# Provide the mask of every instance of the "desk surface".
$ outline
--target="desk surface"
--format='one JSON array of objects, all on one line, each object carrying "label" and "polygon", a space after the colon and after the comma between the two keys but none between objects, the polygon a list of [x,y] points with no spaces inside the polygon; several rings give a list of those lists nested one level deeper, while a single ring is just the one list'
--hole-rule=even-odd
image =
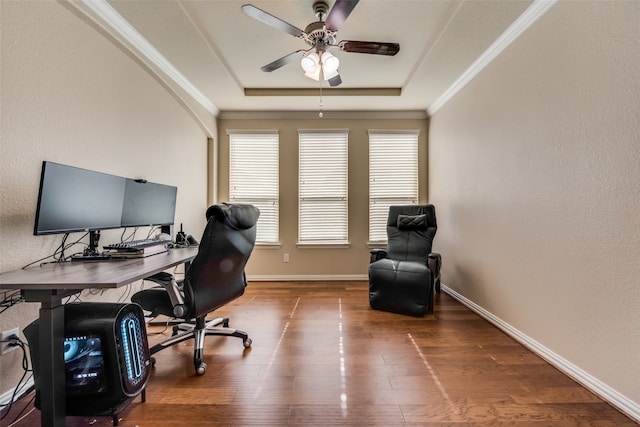
[{"label": "desk surface", "polygon": [[0,288],[9,289],[35,290],[101,288],[117,288],[180,264],[190,261],[197,253],[198,247],[172,249],[167,252],[142,258],[101,261],[77,261],[61,263],[53,263],[40,266],[0,273]]},{"label": "desk surface", "polygon": [[120,260],[96,261],[80,261],[47,264],[40,266],[0,273],[0,289],[21,289],[26,301],[41,303],[39,315],[41,329],[49,332],[40,334],[40,361],[41,425],[45,427],[63,427],[65,423],[65,373],[63,353],[64,308],[62,298],[89,288],[117,288],[180,264],[190,262],[197,254],[198,248],[181,248],[143,258]]}]

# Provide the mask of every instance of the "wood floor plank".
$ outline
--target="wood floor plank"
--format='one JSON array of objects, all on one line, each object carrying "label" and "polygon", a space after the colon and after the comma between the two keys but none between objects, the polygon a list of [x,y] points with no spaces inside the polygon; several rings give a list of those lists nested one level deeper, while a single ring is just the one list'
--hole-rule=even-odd
[{"label": "wood floor plank", "polygon": [[302,424],[307,422],[312,423],[322,423],[332,425],[348,424],[355,425],[388,425],[394,423],[401,423],[405,421],[399,406],[386,404],[376,405],[351,405],[347,402],[330,405],[318,405],[314,404],[298,405],[292,405],[291,415],[289,421],[293,423]]},{"label": "wood floor plank", "polygon": [[[244,350],[241,340],[233,337],[206,337],[203,360],[209,365],[204,376],[194,374],[192,341],[160,351],[147,388],[145,404],[138,398],[121,413],[121,426],[158,427],[298,426],[302,427],[351,426],[420,427],[507,426],[633,426],[637,424],[446,294],[437,295],[434,314],[419,318],[372,310],[368,303],[368,284],[364,282],[254,282],[247,287],[245,295],[217,311],[216,315],[230,317],[230,326],[248,332],[253,341],[252,348]],[[101,417],[68,417],[68,426],[111,426],[110,418]],[[149,326],[149,340],[152,345],[171,335],[171,327]],[[40,413],[36,410],[16,425],[21,427],[38,425]]]}]

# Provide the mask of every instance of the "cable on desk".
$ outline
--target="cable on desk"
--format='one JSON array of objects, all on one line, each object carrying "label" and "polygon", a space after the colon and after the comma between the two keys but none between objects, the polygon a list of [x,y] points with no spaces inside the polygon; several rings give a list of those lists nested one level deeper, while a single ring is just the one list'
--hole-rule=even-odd
[{"label": "cable on desk", "polygon": [[127,230],[127,228],[124,228],[120,239],[121,243],[125,242],[129,240],[133,240],[135,239],[135,235],[138,229],[138,227],[135,227],[131,233],[130,235],[125,237],[125,234]]},{"label": "cable on desk", "polygon": [[146,238],[149,239],[150,239],[154,232],[160,229],[160,227],[156,226],[152,227],[149,230]]},{"label": "cable on desk", "polygon": [[49,258],[53,258],[55,260],[46,263],[40,264],[42,265],[50,263],[59,263],[67,261],[71,256],[66,256],[64,251],[70,248],[77,244],[82,244],[86,246],[86,243],[80,242],[90,233],[85,233],[79,238],[75,241],[67,244],[66,241],[69,236],[69,233],[64,233],[61,244],[57,247],[53,254],[48,255],[44,257],[34,261],[22,267],[23,270],[33,265],[43,261]]}]

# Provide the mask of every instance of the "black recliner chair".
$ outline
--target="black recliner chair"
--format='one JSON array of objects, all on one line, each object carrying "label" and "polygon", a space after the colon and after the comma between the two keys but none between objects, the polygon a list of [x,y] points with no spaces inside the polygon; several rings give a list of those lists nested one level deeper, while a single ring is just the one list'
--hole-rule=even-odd
[{"label": "black recliner chair", "polygon": [[133,295],[131,299],[145,310],[151,312],[151,316],[163,315],[183,319],[187,322],[174,327],[172,337],[150,348],[152,355],[165,348],[189,339],[194,339],[194,365],[197,375],[204,375],[207,366],[203,361],[203,353],[204,339],[206,335],[236,336],[242,339],[245,348],[249,348],[252,342],[247,333],[229,328],[229,318],[219,318],[206,321],[206,316],[211,312],[243,295],[247,283],[244,269],[254,247],[256,238],[256,225],[260,212],[255,206],[244,204],[222,204],[212,205],[206,212],[207,224],[200,242],[198,252],[186,271],[184,280],[176,281],[171,273],[163,272],[145,278],[161,285],[163,287],[143,290]]},{"label": "black recliner chair", "polygon": [[374,249],[370,251],[369,280],[370,290],[369,294],[370,306],[374,309],[415,316],[422,316],[428,313],[433,313],[433,291],[440,292],[440,278],[441,256],[431,251],[437,228],[434,205],[399,205],[390,207],[387,225],[387,250]]}]

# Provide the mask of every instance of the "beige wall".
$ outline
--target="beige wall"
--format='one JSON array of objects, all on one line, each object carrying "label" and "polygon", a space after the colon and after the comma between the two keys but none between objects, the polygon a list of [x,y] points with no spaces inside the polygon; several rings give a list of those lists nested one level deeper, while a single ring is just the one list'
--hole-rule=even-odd
[{"label": "beige wall", "polygon": [[[353,277],[366,278],[369,259],[367,242],[368,236],[368,129],[416,129],[420,131],[419,139],[420,199],[424,202],[427,196],[427,150],[426,146],[427,118],[385,119],[394,113],[379,113],[369,118],[356,117],[348,119],[331,118],[327,112],[321,120],[315,113],[287,119],[286,115],[271,114],[269,118],[235,119],[220,119],[218,125],[219,156],[218,163],[218,193],[220,202],[228,199],[229,173],[228,167],[229,145],[228,129],[275,129],[279,130],[280,156],[280,247],[275,249],[258,246],[254,251],[247,267],[249,278],[288,278],[299,279],[323,277],[328,279]],[[349,238],[351,245],[347,248],[297,248],[298,204],[298,129],[349,129]],[[283,253],[290,253],[290,262],[283,263]]]},{"label": "beige wall", "polygon": [[[207,140],[200,123],[143,68],[110,41],[58,2],[25,2],[1,1],[1,99],[0,190],[0,272],[15,269],[52,253],[61,241],[61,236],[32,236],[41,165],[43,159],[123,176],[178,186],[176,222],[183,222],[186,230],[202,230],[205,223],[203,214],[207,206]],[[24,326],[37,317],[37,304],[22,303],[0,314],[0,330]],[[20,350],[0,357],[0,394],[14,387],[21,375]],[[121,230],[103,232],[102,242],[119,242]],[[104,297],[113,301],[122,294],[120,290]],[[143,238],[147,234],[144,229],[136,237]]]},{"label": "beige wall", "polygon": [[449,287],[561,358],[560,362],[600,384],[601,389],[628,406],[640,417],[640,133],[639,123],[640,111],[640,2],[559,2],[430,119],[430,198],[439,212],[439,232],[434,245],[444,258],[443,280]]}]

